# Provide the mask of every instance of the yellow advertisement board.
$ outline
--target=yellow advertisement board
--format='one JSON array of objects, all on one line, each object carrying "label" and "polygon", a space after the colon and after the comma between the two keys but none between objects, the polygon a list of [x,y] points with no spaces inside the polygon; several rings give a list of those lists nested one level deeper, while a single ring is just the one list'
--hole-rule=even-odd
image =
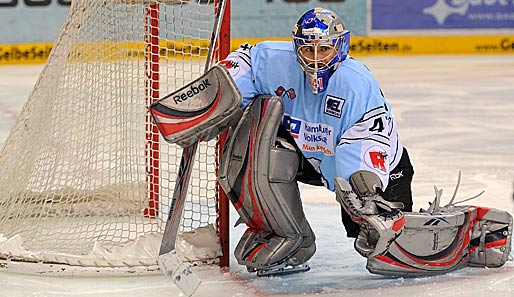
[{"label": "yellow advertisement board", "polygon": [[[483,35],[481,36],[405,36],[351,37],[351,45],[350,54],[355,56],[378,55],[419,55],[442,54],[514,54],[514,35]],[[43,63],[47,60],[53,45],[52,43],[35,43],[33,44],[16,44],[0,45],[0,64],[12,64]],[[252,44],[266,40],[278,40],[289,41],[289,38],[236,38],[231,40],[231,46],[233,51],[241,44],[246,42]],[[169,55],[169,53],[176,52],[177,44],[162,42],[160,46],[161,55]],[[187,48],[191,49],[191,55],[196,46],[184,47],[180,52],[187,55]],[[135,46],[140,56],[144,45]],[[126,52],[120,48],[120,44],[116,44],[116,49]],[[129,46],[134,50],[134,44]]]},{"label": "yellow advertisement board", "polygon": [[[403,36],[351,37],[350,41],[350,54],[355,56],[366,55],[413,55],[436,54],[514,54],[514,35],[485,35],[481,36],[420,36],[416,37],[410,36]],[[237,48],[240,44],[247,42],[253,44],[266,39],[232,39],[231,44],[233,49]],[[274,40],[280,40],[289,41],[289,38],[278,38]]]},{"label": "yellow advertisement board", "polygon": [[39,63],[45,63],[48,57],[53,46],[53,43],[36,43],[32,44],[14,44],[0,45],[0,64],[16,64]]}]

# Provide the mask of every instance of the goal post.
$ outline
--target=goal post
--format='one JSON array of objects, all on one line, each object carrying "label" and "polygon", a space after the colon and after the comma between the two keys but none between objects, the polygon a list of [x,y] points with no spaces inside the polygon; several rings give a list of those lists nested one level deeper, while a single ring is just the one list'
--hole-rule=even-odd
[{"label": "goal post", "polygon": [[[214,21],[214,0],[191,1],[183,0],[75,0],[49,58],[0,153],[0,257],[4,262],[4,268],[16,263],[29,263],[39,267],[74,270],[93,271],[103,268],[107,271],[123,270],[148,272],[156,270],[158,252],[181,158],[181,148],[164,142],[150,118],[146,107],[161,96],[168,94],[200,76],[203,72]],[[212,230],[221,251],[187,255],[199,261],[228,266],[228,202],[216,180],[216,173],[222,145],[220,140],[199,144],[193,168],[186,204],[179,232],[185,234],[198,230]],[[230,49],[229,14],[225,13],[218,49],[217,58],[225,57]]]},{"label": "goal post", "polygon": [[[146,80],[145,85],[146,105],[149,106],[158,100],[160,94],[159,90],[160,48],[159,44],[160,40],[159,35],[159,3],[154,3],[145,6],[145,20],[144,24],[145,28],[145,76]],[[156,217],[158,212],[157,208],[159,199],[159,150],[160,146],[159,142],[159,134],[157,126],[152,120],[151,114],[147,113],[145,118],[146,128],[146,145],[145,150],[147,174],[148,194],[148,199],[149,205],[144,211],[144,215],[150,217]]]},{"label": "goal post", "polygon": [[[230,232],[228,231],[230,226],[229,205],[229,199],[224,191],[218,183],[216,183],[216,190],[218,205],[218,212],[222,214],[218,219],[219,238],[222,250],[222,256],[219,263],[221,267],[229,267],[230,241]],[[230,26],[231,10],[231,0],[226,0],[225,9],[223,16],[218,44],[219,46],[218,51],[218,59],[222,60],[228,56],[231,50]],[[227,136],[227,132],[223,132],[218,138],[216,153],[217,151],[217,162],[216,167],[218,168],[219,162]]]}]

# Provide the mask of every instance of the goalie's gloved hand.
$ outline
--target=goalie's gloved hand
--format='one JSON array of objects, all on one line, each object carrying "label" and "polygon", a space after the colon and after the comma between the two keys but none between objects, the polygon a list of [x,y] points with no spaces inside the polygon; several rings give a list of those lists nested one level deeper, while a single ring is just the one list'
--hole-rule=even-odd
[{"label": "goalie's gloved hand", "polygon": [[361,222],[359,234],[354,243],[355,250],[364,257],[369,258],[385,254],[391,245],[400,235],[403,229],[405,219],[403,213],[398,209],[392,209],[388,211],[373,215],[363,215],[364,223]]},{"label": "goalie's gloved hand", "polygon": [[385,254],[391,244],[402,232],[405,220],[403,213],[399,210],[404,207],[402,203],[389,202],[383,199],[379,193],[375,193],[362,196],[358,196],[353,190],[350,184],[342,178],[336,177],[334,181],[336,186],[336,199],[350,215],[353,221],[360,223],[360,232],[354,244],[355,249],[363,256],[367,258]]}]

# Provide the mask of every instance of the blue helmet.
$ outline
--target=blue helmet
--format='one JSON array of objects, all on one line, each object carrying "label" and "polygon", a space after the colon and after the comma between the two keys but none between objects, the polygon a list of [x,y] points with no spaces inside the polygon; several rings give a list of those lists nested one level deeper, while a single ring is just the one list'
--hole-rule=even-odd
[{"label": "blue helmet", "polygon": [[329,79],[341,62],[345,60],[349,52],[350,38],[350,32],[346,29],[342,20],[333,12],[327,9],[317,7],[308,11],[302,15],[293,29],[292,37],[297,60],[305,73],[311,89],[314,94],[325,91],[327,87]]}]

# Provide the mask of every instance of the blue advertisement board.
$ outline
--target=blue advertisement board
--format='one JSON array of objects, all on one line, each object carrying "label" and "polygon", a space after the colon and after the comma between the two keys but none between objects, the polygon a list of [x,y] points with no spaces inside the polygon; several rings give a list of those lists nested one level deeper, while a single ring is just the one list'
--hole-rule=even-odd
[{"label": "blue advertisement board", "polygon": [[399,0],[373,0],[371,6],[371,30],[421,29],[514,29],[514,0],[417,0],[413,1]]}]

